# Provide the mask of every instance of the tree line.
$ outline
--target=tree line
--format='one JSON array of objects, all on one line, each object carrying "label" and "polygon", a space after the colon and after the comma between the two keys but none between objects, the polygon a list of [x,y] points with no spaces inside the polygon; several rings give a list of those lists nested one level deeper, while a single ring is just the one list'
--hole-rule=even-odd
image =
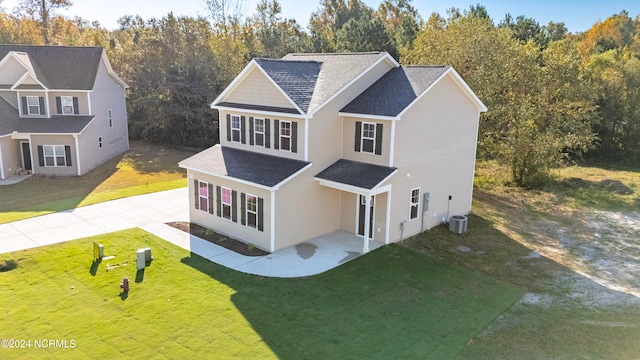
[{"label": "tree line", "polygon": [[360,0],[321,0],[305,29],[293,19],[284,18],[278,0],[261,0],[250,16],[242,0],[204,0],[209,15],[200,17],[177,17],[170,13],[160,19],[126,15],[120,18],[118,29],[107,30],[98,23],[59,15],[57,10],[73,6],[69,0],[22,0],[14,12],[0,11],[0,43],[100,46],[105,48],[114,69],[130,86],[126,95],[131,138],[204,149],[218,140],[218,117],[209,105],[253,57],[278,58],[290,52],[318,52],[387,51],[403,64],[448,64],[453,66],[490,110],[481,116],[477,158],[496,160],[510,168],[513,184],[534,188],[548,181],[551,169],[575,160],[596,159],[612,162],[637,161],[640,157],[640,17],[632,18],[624,11],[596,23],[587,32],[571,34],[562,23],[539,24],[535,19],[507,14],[501,21],[494,21],[481,4],[463,10],[452,8],[444,15],[434,13],[424,20],[409,0],[384,0],[374,9]]}]

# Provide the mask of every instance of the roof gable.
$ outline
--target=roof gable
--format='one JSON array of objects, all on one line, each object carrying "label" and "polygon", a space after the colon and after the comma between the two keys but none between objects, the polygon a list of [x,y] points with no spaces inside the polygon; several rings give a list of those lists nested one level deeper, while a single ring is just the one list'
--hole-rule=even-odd
[{"label": "roof gable", "polygon": [[340,111],[342,113],[381,116],[393,118],[398,118],[445,76],[450,75],[457,84],[474,103],[480,111],[486,111],[486,108],[451,66],[440,65],[430,66],[417,65],[419,66],[404,66],[391,70]]},{"label": "roof gable", "polygon": [[[282,93],[282,89],[268,76],[257,66],[247,70],[247,72],[239,82],[223,97],[224,101],[215,103],[218,105],[225,103],[234,103],[258,106],[265,106],[285,108],[292,108],[296,105]],[[297,114],[300,110],[294,109]]]},{"label": "roof gable", "polygon": [[35,79],[45,87],[50,89],[67,90],[92,90],[103,51],[100,47],[35,46],[17,45],[0,45],[0,58],[4,58],[11,54],[23,64],[27,70],[33,74]]}]

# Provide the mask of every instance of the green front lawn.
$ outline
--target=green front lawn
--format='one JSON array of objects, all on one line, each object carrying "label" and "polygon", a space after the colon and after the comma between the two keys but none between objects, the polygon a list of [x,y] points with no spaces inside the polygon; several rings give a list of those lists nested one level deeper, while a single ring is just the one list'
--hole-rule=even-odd
[{"label": "green front lawn", "polygon": [[[131,230],[39,248],[0,255],[0,260],[15,261],[16,268],[0,274],[0,339],[33,340],[29,349],[0,349],[3,358],[36,358],[45,356],[71,358],[108,358],[121,356],[143,358],[234,358],[331,359],[452,358],[465,349],[474,337],[523,295],[523,290],[433,259],[397,245],[386,246],[323,274],[299,279],[282,279],[253,276],[227,269],[137,229]],[[143,273],[135,273],[135,249],[150,246],[155,260]],[[74,340],[75,348],[35,349],[33,339]],[[117,256],[94,267],[91,262],[93,241],[105,244],[105,255]],[[131,289],[127,297],[120,293],[119,284],[124,276],[131,278]],[[107,265],[121,264],[107,272]]]},{"label": "green front lawn", "polygon": [[141,142],[131,142],[129,152],[110,160],[93,170],[79,177],[35,177],[13,185],[0,186],[0,224],[101,202],[141,194],[183,187],[187,186],[186,171],[178,167],[178,162],[192,155],[192,152],[178,150]]}]

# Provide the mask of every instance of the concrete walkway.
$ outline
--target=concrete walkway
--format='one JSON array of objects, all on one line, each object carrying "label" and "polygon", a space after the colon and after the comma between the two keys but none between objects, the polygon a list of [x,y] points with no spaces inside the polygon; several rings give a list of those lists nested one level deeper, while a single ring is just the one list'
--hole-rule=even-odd
[{"label": "concrete walkway", "polygon": [[[362,254],[362,238],[346,232],[340,231],[322,236],[296,246],[284,249],[262,257],[251,257],[242,255],[166,225],[166,222],[189,220],[188,204],[188,188],[177,189],[125,198],[0,225],[0,254],[77,239],[131,228],[138,227],[174,244],[219,264],[243,272],[262,276],[283,277],[298,277],[314,275],[329,270]],[[371,241],[369,249],[374,250],[383,244]]]}]

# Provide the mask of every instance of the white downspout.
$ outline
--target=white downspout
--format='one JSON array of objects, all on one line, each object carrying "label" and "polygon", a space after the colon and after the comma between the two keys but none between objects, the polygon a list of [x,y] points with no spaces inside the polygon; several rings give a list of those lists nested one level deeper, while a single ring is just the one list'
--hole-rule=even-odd
[{"label": "white downspout", "polygon": [[78,134],[74,134],[73,137],[74,137],[75,145],[76,161],[77,171],[77,175],[80,176],[81,174],[81,166],[79,149],[78,138]]},{"label": "white downspout", "polygon": [[396,125],[396,121],[392,119],[391,124],[390,144],[389,161],[389,167],[393,167],[394,161],[395,140]]},{"label": "white downspout", "polygon": [[2,159],[2,149],[0,145],[0,180],[1,180],[5,179],[4,164],[3,160]]},{"label": "white downspout", "polygon": [[368,253],[369,251],[369,238],[370,234],[369,234],[371,219],[371,208],[370,210],[371,202],[371,197],[368,193],[365,198],[365,202],[364,235],[364,244],[363,253]]},{"label": "white downspout", "polygon": [[304,161],[309,161],[309,117],[305,117],[305,137],[304,142],[305,140],[304,155]]},{"label": "white downspout", "polygon": [[390,224],[391,204],[391,188],[387,193],[387,202],[386,217],[385,244],[389,244],[390,242],[390,238],[389,240],[390,234]]},{"label": "white downspout", "polygon": [[275,250],[275,190],[271,190],[270,192],[271,196],[270,203],[271,212],[270,217],[270,251],[273,253]]}]

